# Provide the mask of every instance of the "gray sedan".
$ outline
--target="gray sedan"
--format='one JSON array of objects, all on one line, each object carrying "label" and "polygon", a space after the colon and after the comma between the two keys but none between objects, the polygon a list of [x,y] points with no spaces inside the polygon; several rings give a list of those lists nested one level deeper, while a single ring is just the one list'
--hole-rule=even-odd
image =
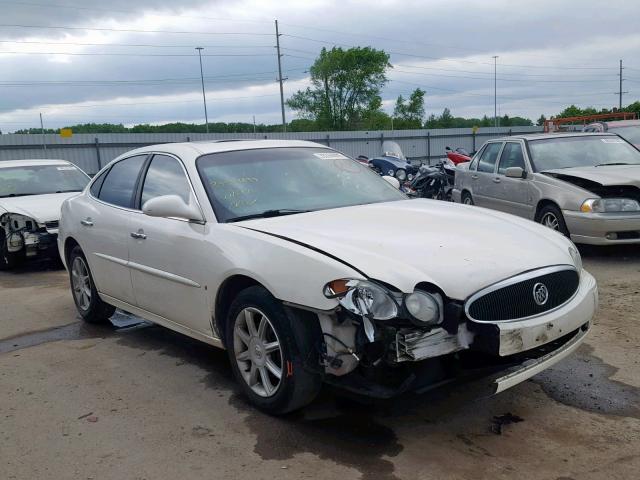
[{"label": "gray sedan", "polygon": [[640,152],[629,143],[617,135],[584,133],[580,134],[556,134],[516,136],[488,141],[469,163],[458,166],[453,194],[454,201],[508,212],[543,224],[568,236],[576,243],[601,245],[625,243],[640,243]]}]

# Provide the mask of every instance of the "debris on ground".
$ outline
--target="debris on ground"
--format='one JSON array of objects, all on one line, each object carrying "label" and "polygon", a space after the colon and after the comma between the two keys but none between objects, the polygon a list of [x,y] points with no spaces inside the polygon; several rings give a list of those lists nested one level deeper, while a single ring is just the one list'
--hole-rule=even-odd
[{"label": "debris on ground", "polygon": [[504,426],[514,423],[518,423],[524,421],[522,417],[512,414],[508,412],[502,415],[494,416],[492,421],[491,430],[494,434],[500,435],[502,434],[502,430]]}]

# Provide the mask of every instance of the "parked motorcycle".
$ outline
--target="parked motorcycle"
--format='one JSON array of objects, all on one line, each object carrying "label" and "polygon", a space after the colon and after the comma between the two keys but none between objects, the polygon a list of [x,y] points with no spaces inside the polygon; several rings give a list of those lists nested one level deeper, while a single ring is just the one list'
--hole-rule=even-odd
[{"label": "parked motorcycle", "polygon": [[397,178],[401,183],[409,179],[413,179],[418,170],[418,168],[410,163],[403,154],[401,148],[396,142],[390,141],[384,141],[382,148],[382,155],[369,160],[369,164],[375,171],[381,175],[387,175]]},{"label": "parked motorcycle", "polygon": [[446,146],[445,150],[448,158],[450,160],[456,165],[467,162],[471,162],[472,156],[463,148],[459,147],[454,150],[452,150],[450,146]]},{"label": "parked motorcycle", "polygon": [[449,159],[432,166],[422,165],[419,169],[417,175],[409,182],[405,186],[404,190],[409,196],[417,198],[428,198],[447,201],[452,201],[452,192],[455,181],[455,173],[456,167]]}]

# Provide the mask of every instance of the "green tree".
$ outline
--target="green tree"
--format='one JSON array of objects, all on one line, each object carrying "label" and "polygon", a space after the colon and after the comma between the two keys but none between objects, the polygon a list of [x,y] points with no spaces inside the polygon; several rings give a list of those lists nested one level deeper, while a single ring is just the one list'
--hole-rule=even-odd
[{"label": "green tree", "polygon": [[545,121],[547,120],[547,119],[543,113],[539,118],[536,123],[537,126],[543,126]]},{"label": "green tree", "polygon": [[310,73],[312,86],[303,91],[299,91],[287,100],[287,105],[303,118],[315,121],[321,130],[348,130],[353,128],[373,111],[379,110],[381,88],[387,83],[386,70],[390,66],[389,55],[382,51],[367,47],[357,47],[346,49],[335,47],[330,50],[324,48],[310,69]]},{"label": "green tree", "polygon": [[426,92],[417,87],[410,95],[406,102],[401,94],[397,99],[393,114],[395,126],[398,129],[418,129],[422,127],[425,112],[424,105],[424,97]]}]

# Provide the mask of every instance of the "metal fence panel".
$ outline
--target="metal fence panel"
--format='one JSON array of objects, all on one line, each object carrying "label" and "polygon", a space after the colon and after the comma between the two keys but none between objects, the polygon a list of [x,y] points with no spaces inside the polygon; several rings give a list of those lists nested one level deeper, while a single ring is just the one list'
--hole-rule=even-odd
[{"label": "metal fence panel", "polygon": [[370,158],[381,154],[382,142],[386,140],[392,140],[398,143],[407,157],[416,161],[425,161],[432,162],[445,156],[445,146],[462,147],[470,151],[477,150],[487,139],[514,134],[542,132],[542,127],[493,127],[480,129],[474,134],[472,128],[403,130],[388,131],[301,132],[241,133],[235,134],[167,133],[132,134],[128,133],[108,134],[76,134],[69,138],[63,138],[55,134],[8,134],[0,135],[0,160],[40,158],[53,158],[69,160],[90,174],[95,174],[100,168],[119,155],[135,148],[153,144],[194,141],[229,139],[290,139],[314,141],[334,148],[350,156],[366,155]]}]

